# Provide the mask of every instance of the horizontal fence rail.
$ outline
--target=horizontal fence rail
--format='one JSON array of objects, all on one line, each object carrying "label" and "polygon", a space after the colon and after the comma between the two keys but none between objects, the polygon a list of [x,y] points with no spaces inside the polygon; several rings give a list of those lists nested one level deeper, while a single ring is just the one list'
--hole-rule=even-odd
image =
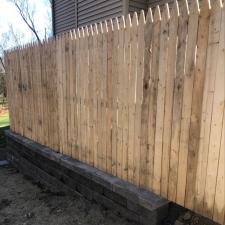
[{"label": "horizontal fence rail", "polygon": [[138,15],[123,17],[76,30],[58,36],[41,44],[31,44],[11,50],[5,53],[8,95],[10,112],[11,130],[72,157],[158,194],[210,218],[221,224],[225,224],[225,192],[224,169],[225,151],[224,143],[225,61],[225,8],[219,0],[208,1],[202,0],[199,8],[198,0],[193,0],[189,6],[185,0],[179,2],[175,1],[171,11],[166,4],[161,12],[158,6],[153,12],[149,9],[146,16],[143,11]]}]

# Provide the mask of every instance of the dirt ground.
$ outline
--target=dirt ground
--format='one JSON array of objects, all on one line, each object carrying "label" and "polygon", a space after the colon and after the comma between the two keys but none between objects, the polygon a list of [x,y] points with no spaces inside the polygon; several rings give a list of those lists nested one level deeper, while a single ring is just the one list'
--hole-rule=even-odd
[{"label": "dirt ground", "polygon": [[128,225],[135,224],[126,220],[119,215],[112,211],[104,208],[79,196],[72,196],[61,193],[53,193],[27,179],[10,166],[6,166],[4,167],[0,167],[0,225]]}]

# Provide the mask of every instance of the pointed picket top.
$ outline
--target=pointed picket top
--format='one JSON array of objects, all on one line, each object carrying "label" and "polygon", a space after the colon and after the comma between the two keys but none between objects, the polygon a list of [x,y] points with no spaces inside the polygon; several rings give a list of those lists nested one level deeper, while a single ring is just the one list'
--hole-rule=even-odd
[{"label": "pointed picket top", "polygon": [[126,28],[130,28],[132,26],[131,17],[129,13],[126,18],[125,24],[126,22]]},{"label": "pointed picket top", "polygon": [[153,15],[152,10],[153,9],[149,8],[146,16],[146,24],[148,24],[153,23]]},{"label": "pointed picket top", "polygon": [[74,40],[75,39],[74,34],[74,29],[70,30],[71,41],[72,40]]},{"label": "pointed picket top", "polygon": [[89,31],[88,26],[85,26],[85,36],[88,37],[89,37]]},{"label": "pointed picket top", "polygon": [[[69,38],[69,32],[65,32],[64,35],[66,42]],[[44,41],[46,45],[46,40],[44,40]]]},{"label": "pointed picket top", "polygon": [[99,33],[97,24],[95,23],[93,26],[93,32],[94,36],[97,35],[99,34],[97,33]]},{"label": "pointed picket top", "polygon": [[210,0],[202,0],[200,3],[200,13],[201,15],[205,14],[209,12],[211,8],[211,4]]},{"label": "pointed picket top", "polygon": [[73,29],[73,32],[74,40],[78,39],[77,38],[77,36],[76,29]]},{"label": "pointed picket top", "polygon": [[161,20],[161,14],[159,5],[157,5],[155,9],[153,19],[154,23],[156,23]]},{"label": "pointed picket top", "polygon": [[69,32],[70,40],[73,40],[73,31],[71,29]]},{"label": "pointed picket top", "polygon": [[140,12],[139,19],[139,23],[140,25],[144,25],[146,23],[144,10],[141,10]]},{"label": "pointed picket top", "polygon": [[193,0],[191,1],[190,10],[190,14],[199,14],[200,10],[199,5],[199,1],[197,0]]},{"label": "pointed picket top", "polygon": [[163,8],[162,16],[162,20],[164,21],[168,21],[170,18],[170,14],[169,7],[168,3],[166,3]]},{"label": "pointed picket top", "polygon": [[179,8],[177,0],[175,0],[173,4],[172,10],[170,16],[171,14],[171,20],[173,20],[173,18],[177,18],[179,15]]},{"label": "pointed picket top", "polygon": [[81,38],[85,38],[85,31],[83,25],[81,28]]},{"label": "pointed picket top", "polygon": [[137,27],[139,23],[138,21],[138,17],[137,12],[134,12],[132,20],[132,25],[133,27]]},{"label": "pointed picket top", "polygon": [[80,28],[77,28],[77,36],[79,40],[81,37],[81,33]]},{"label": "pointed picket top", "polygon": [[112,32],[114,30],[113,23],[112,19],[111,19],[109,20],[108,21],[108,32]]},{"label": "pointed picket top", "polygon": [[125,27],[125,18],[123,14],[120,18],[119,23],[120,29],[124,29]]},{"label": "pointed picket top", "polygon": [[92,36],[94,35],[93,27],[92,23],[89,27],[89,35]]},{"label": "pointed picket top", "polygon": [[101,34],[103,33],[103,27],[102,22],[99,22],[97,26],[98,28],[98,33]]},{"label": "pointed picket top", "polygon": [[222,0],[211,0],[211,11],[214,12],[220,10],[221,10],[221,9],[223,5],[222,4]]},{"label": "pointed picket top", "polygon": [[59,41],[63,40],[62,39],[62,34],[59,34],[58,37]]},{"label": "pointed picket top", "polygon": [[115,23],[114,30],[117,31],[120,29],[119,22],[118,18],[116,16],[115,21]]},{"label": "pointed picket top", "polygon": [[104,34],[108,33],[108,24],[106,20],[103,22],[103,32]]},{"label": "pointed picket top", "polygon": [[[63,38],[67,37],[66,36],[66,32],[63,32],[62,35]],[[44,39],[43,42],[44,44]]]},{"label": "pointed picket top", "polygon": [[179,11],[181,16],[185,18],[186,17],[189,15],[189,9],[187,0],[183,0],[179,2],[180,6],[179,4]]}]

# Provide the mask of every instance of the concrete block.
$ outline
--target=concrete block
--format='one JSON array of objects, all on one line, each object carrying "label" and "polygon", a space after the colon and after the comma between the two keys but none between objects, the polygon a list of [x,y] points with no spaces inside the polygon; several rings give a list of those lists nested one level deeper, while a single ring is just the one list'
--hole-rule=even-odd
[{"label": "concrete block", "polygon": [[146,225],[155,225],[161,223],[168,214],[168,201],[148,191],[141,189],[134,185],[97,169],[79,161],[56,152],[42,145],[35,143],[28,139],[7,130],[6,134],[9,150],[7,154],[10,161],[23,173],[47,185],[61,188],[64,190],[74,193],[79,193],[90,200],[94,200],[99,203],[110,209],[113,209],[130,220]]},{"label": "concrete block", "polygon": [[105,188],[104,187],[103,194],[104,196],[121,205],[125,207],[127,207],[127,199],[116,193],[109,190]]}]

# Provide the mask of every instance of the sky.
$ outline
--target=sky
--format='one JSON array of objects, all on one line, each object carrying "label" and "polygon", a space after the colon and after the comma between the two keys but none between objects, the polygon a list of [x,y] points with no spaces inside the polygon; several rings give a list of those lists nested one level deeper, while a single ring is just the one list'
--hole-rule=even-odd
[{"label": "sky", "polygon": [[[9,30],[10,25],[12,26],[14,31],[22,36],[23,36],[22,41],[23,44],[31,41],[32,39],[32,34],[31,32],[20,16],[16,9],[14,5],[7,0],[0,0],[0,42],[1,40],[3,35],[7,33]],[[28,0],[29,4],[33,5],[34,6],[36,11],[34,15],[34,21],[38,31],[41,38],[44,38],[45,32],[45,28],[49,27],[50,23],[50,20],[51,10],[47,0]],[[9,44],[8,42],[8,46],[12,47],[10,42]]]}]

